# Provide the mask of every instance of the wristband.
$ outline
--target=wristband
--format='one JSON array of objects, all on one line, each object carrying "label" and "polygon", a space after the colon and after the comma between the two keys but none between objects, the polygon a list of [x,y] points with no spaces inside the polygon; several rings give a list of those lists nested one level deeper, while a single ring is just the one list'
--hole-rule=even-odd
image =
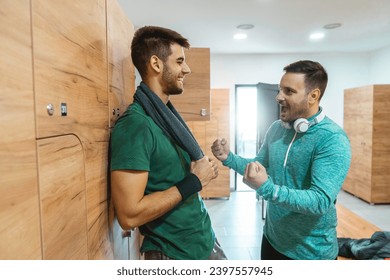
[{"label": "wristband", "polygon": [[193,194],[202,190],[202,185],[199,179],[195,174],[191,173],[190,172],[184,179],[177,183],[176,182],[176,186],[180,193],[183,201]]}]

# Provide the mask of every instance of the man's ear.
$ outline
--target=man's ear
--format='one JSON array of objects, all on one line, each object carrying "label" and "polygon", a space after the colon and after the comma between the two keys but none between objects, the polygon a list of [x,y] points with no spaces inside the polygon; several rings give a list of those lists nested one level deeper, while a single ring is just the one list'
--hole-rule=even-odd
[{"label": "man's ear", "polygon": [[162,62],[156,55],[152,55],[150,59],[149,64],[152,69],[158,73],[160,73],[162,70]]},{"label": "man's ear", "polygon": [[319,102],[320,94],[320,90],[317,88],[313,90],[309,93],[308,100],[310,105],[312,105],[316,103],[317,102]]}]

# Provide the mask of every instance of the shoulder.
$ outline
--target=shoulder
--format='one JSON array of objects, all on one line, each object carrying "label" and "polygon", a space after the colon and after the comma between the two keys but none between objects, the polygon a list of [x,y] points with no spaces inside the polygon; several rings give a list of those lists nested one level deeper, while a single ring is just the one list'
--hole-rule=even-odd
[{"label": "shoulder", "polygon": [[127,110],[121,115],[117,121],[114,126],[113,133],[118,130],[125,131],[131,130],[132,131],[136,130],[137,131],[148,129],[154,129],[155,125],[153,121],[145,112],[140,104],[134,102],[128,106]]},{"label": "shoulder", "polygon": [[340,126],[331,119],[329,117],[325,117],[324,120],[319,123],[318,126],[320,133],[324,134],[333,135],[339,135],[339,136],[348,138],[347,135],[342,127]]},{"label": "shoulder", "polygon": [[317,129],[316,134],[322,147],[329,146],[333,146],[333,149],[347,151],[345,150],[350,150],[350,142],[348,137],[346,133],[343,128],[336,123],[332,119],[325,117],[323,121],[316,125]]}]

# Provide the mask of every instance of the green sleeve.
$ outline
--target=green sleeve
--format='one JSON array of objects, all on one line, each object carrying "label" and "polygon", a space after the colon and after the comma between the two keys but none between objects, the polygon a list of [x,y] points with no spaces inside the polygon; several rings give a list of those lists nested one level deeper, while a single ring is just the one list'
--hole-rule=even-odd
[{"label": "green sleeve", "polygon": [[154,139],[150,130],[148,121],[144,116],[135,114],[126,116],[117,123],[112,131],[111,140],[111,159],[110,166],[111,170],[139,170],[150,171],[150,160],[153,147]]}]

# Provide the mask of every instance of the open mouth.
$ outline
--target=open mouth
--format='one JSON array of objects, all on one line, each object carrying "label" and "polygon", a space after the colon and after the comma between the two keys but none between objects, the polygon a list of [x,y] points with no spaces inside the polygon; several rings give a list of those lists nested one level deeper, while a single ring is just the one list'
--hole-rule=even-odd
[{"label": "open mouth", "polygon": [[284,106],[280,105],[280,112],[282,113],[286,113],[288,111],[288,107],[286,106]]},{"label": "open mouth", "polygon": [[179,82],[182,86],[184,83],[184,78],[178,78],[178,84]]}]

